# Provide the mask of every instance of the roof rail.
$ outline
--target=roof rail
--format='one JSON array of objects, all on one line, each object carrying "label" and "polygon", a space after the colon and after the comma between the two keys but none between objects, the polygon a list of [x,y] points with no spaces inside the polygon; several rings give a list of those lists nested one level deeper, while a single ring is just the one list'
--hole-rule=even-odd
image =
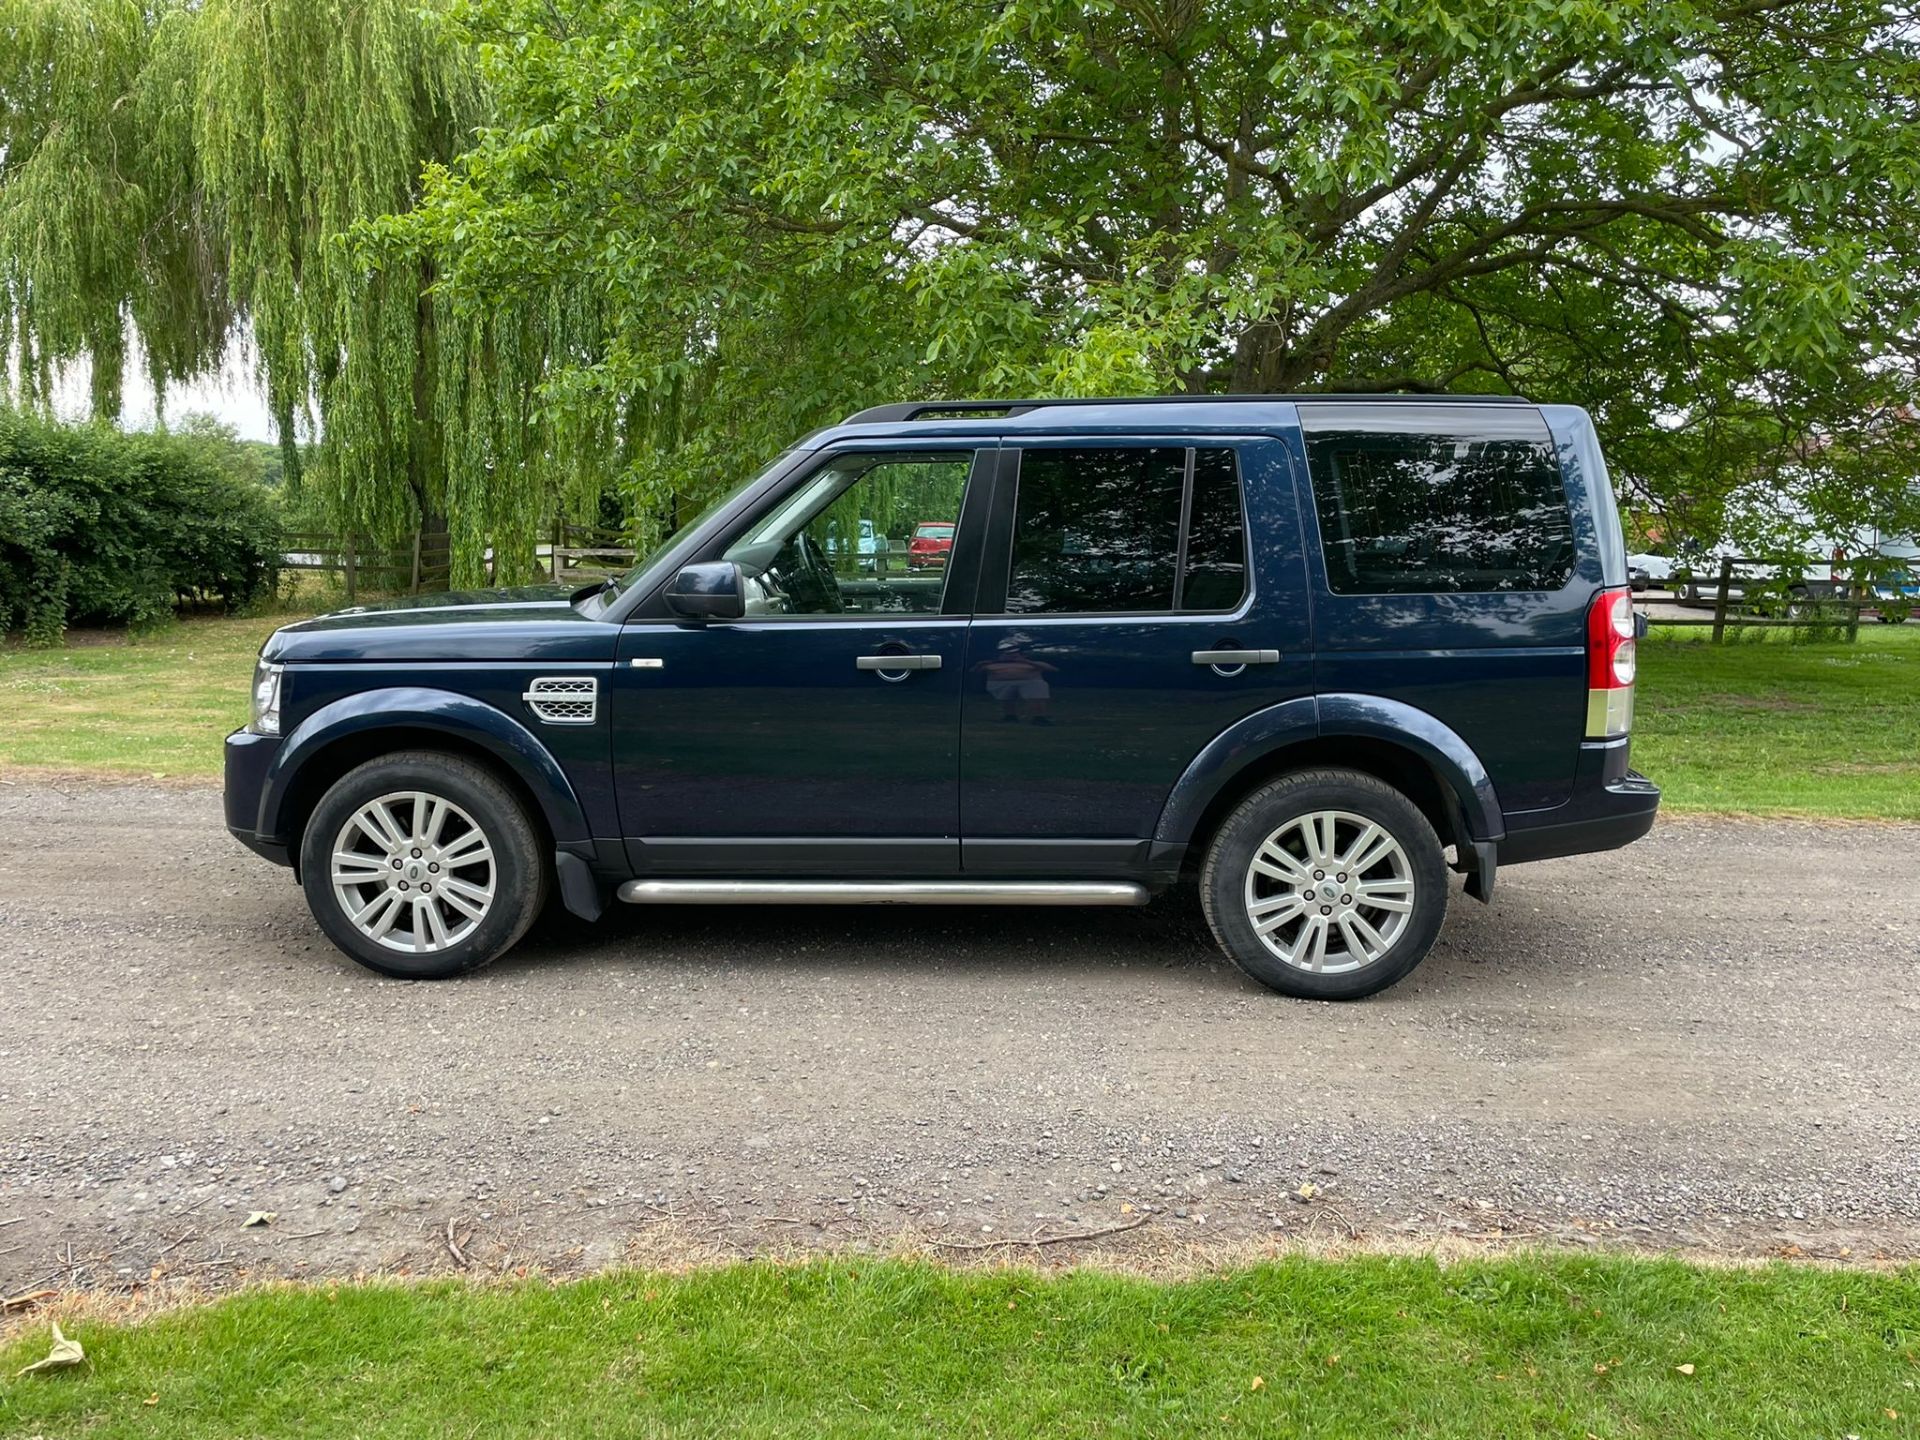
[{"label": "roof rail", "polygon": [[920,420],[1011,417],[1044,408],[1127,405],[1305,402],[1407,402],[1523,405],[1532,403],[1525,396],[1411,392],[1371,392],[1363,393],[1321,393],[1127,396],[989,400],[985,399],[890,403],[867,408],[846,417],[841,424],[898,423]]}]

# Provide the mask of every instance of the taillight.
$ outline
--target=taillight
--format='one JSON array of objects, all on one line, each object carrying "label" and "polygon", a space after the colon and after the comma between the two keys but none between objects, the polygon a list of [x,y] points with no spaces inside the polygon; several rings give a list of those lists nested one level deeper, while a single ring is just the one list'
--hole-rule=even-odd
[{"label": "taillight", "polygon": [[1587,625],[1589,697],[1586,735],[1591,739],[1616,738],[1627,734],[1631,727],[1634,683],[1637,659],[1636,622],[1629,588],[1602,590],[1591,603]]}]

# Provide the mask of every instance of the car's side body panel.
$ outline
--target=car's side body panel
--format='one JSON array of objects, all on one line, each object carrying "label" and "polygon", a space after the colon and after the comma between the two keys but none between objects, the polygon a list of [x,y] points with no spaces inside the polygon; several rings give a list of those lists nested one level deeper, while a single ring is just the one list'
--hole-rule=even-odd
[{"label": "car's side body panel", "polygon": [[[592,862],[602,882],[628,875],[795,875],[1124,877],[1165,884],[1208,816],[1297,747],[1348,740],[1394,746],[1427,767],[1459,819],[1454,841],[1506,863],[1622,843],[1649,825],[1658,793],[1627,770],[1627,743],[1584,741],[1586,609],[1599,588],[1627,582],[1619,520],[1590,420],[1575,408],[1481,401],[1500,425],[1544,427],[1561,468],[1576,550],[1567,583],[1545,592],[1342,594],[1330,587],[1302,424],[1294,401],[1197,399],[1039,405],[934,422],[878,414],[811,436],[665,549],[624,593],[568,598],[552,587],[361,607],[278,631],[262,658],[284,665],[284,737],[240,734],[229,744],[227,818],[237,835],[278,861],[296,838],[298,778],[382,734],[445,739],[492,757],[532,796],[556,845]],[[1228,447],[1238,456],[1251,549],[1249,589],[1239,606],[1217,613],[1001,614],[1021,450],[1132,444]],[[948,571],[941,613],[693,622],[675,614],[664,593],[681,565],[718,558],[726,543],[836,452],[890,448],[974,450],[979,456],[941,569]],[[545,724],[527,703],[530,680],[593,676],[599,705],[590,722]],[[1224,648],[1272,652],[1275,661],[1230,674],[1193,661],[1194,652]],[[855,665],[883,650],[939,660],[896,680]],[[1043,661],[1044,687],[1006,683],[1008,649]],[[1366,401],[1382,426],[1436,401]],[[570,905],[589,910],[578,867],[567,870]]]},{"label": "car's side body panel", "polygon": [[[962,713],[962,826],[972,869],[985,864],[1005,869],[1029,849],[1037,862],[1062,841],[1143,841],[1153,836],[1170,791],[1193,755],[1243,717],[1307,692],[1311,682],[1310,629],[1290,467],[1283,445],[1270,436],[1197,437],[1212,449],[1230,449],[1237,458],[1253,545],[1247,594],[1233,609],[1218,613],[1168,611],[1066,615],[1001,613],[1020,455],[1056,447],[1186,447],[1196,436],[1169,429],[1148,434],[1008,438],[986,549],[979,613],[970,627]],[[1239,668],[1195,663],[1194,654],[1225,649],[1275,652],[1276,659]]]},{"label": "car's side body panel", "polygon": [[[1584,500],[1575,519],[1575,561],[1567,582],[1552,592],[1341,594],[1331,588],[1318,506],[1301,507],[1311,534],[1307,555],[1315,606],[1315,687],[1320,693],[1375,694],[1431,716],[1485,759],[1502,811],[1547,808],[1567,800],[1585,720],[1586,610],[1601,581],[1600,566],[1580,528]],[[1331,426],[1379,427],[1467,424],[1492,433],[1549,435],[1537,410],[1512,408],[1494,412],[1443,404],[1386,407],[1335,405],[1304,407]],[[1297,462],[1306,471],[1305,445],[1298,439]]]}]

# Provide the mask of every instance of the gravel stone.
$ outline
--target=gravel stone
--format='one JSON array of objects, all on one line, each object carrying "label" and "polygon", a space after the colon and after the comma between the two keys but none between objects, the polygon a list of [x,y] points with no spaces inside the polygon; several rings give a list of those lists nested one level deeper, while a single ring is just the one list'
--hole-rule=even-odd
[{"label": "gravel stone", "polygon": [[[1489,1238],[1734,1252],[1920,1258],[1920,1070],[1911,1061],[1920,1022],[1920,829],[1792,822],[1668,821],[1626,851],[1502,870],[1491,908],[1456,895],[1432,957],[1404,984],[1360,1005],[1326,1006],[1274,997],[1218,957],[1190,900],[1171,896],[1142,911],[624,907],[592,927],[550,914],[508,959],[456,983],[411,984],[374,977],[322,940],[290,878],[226,836],[216,789],[21,779],[0,788],[0,1221],[0,1294],[52,1284],[122,1286],[157,1268],[206,1280],[452,1268],[448,1226],[473,1267],[593,1268],[675,1230],[739,1249],[875,1245],[901,1234],[1016,1237],[1154,1218],[1104,1244],[1154,1246],[1182,1202],[1203,1195],[1209,1244],[1282,1237]],[[277,1212],[272,1226],[239,1229],[254,1210]],[[1285,1203],[1312,1176],[1312,1199]]]}]

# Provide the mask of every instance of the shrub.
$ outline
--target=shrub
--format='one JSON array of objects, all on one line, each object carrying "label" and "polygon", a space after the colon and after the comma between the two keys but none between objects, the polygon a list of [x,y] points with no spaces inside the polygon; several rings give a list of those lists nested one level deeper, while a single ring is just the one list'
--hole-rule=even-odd
[{"label": "shrub", "polygon": [[270,594],[277,578],[282,536],[275,496],[250,476],[248,462],[230,432],[202,423],[179,433],[128,434],[103,425],[69,426],[14,412],[0,412],[0,630],[23,626],[30,644],[55,645],[70,622],[158,624],[182,602],[216,600],[231,608]]}]

